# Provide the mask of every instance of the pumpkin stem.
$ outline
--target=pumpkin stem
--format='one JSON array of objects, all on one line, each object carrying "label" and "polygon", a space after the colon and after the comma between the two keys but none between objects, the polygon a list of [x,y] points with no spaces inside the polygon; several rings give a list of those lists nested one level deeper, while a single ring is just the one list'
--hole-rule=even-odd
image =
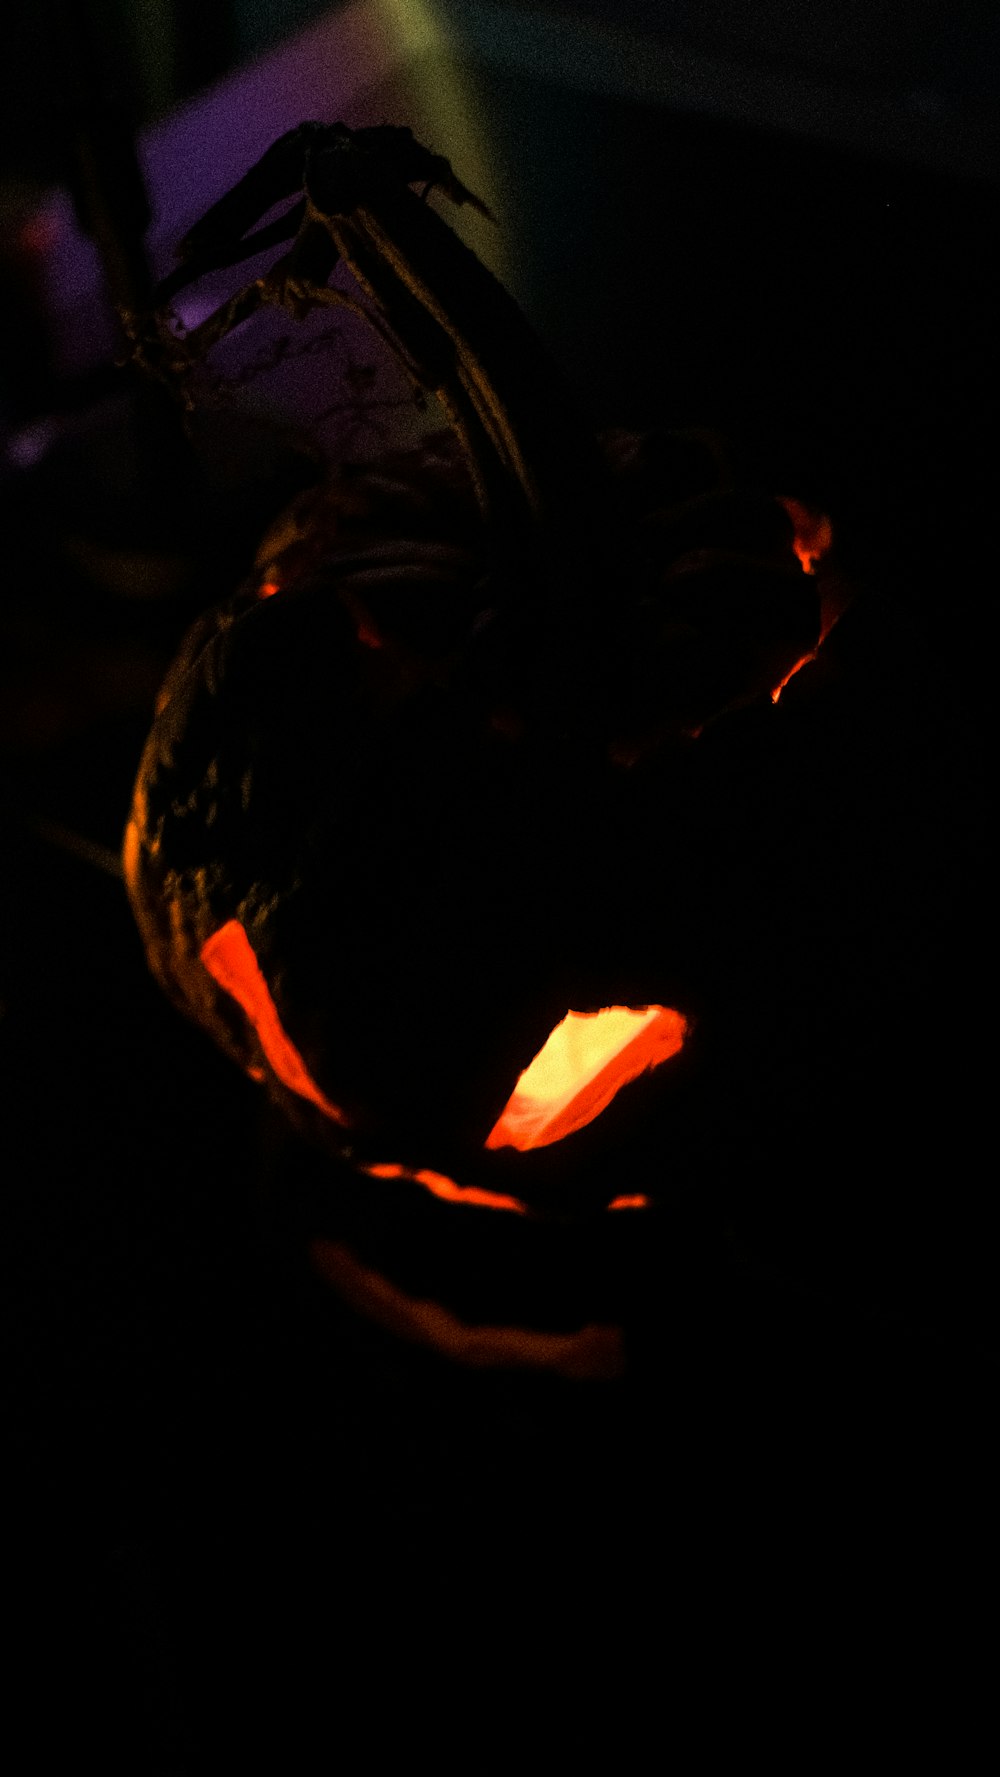
[{"label": "pumpkin stem", "polygon": [[462,442],[487,520],[521,529],[526,521],[581,538],[594,530],[606,474],[594,442],[556,368],[513,299],[476,256],[426,204],[405,188],[390,193],[388,201],[329,223],[340,252],[440,401]]},{"label": "pumpkin stem", "polygon": [[[179,336],[161,312],[150,327],[126,317],[137,358],[157,374],[181,375],[216,342],[263,305],[279,302],[298,317],[312,307],[336,303],[355,309],[373,325],[419,390],[435,395],[460,439],[482,510],[502,554],[515,555],[527,532],[537,535],[540,526],[572,556],[591,558],[608,489],[604,462],[561,377],[513,298],[424,200],[435,185],[452,201],[486,208],[456,179],[447,161],[420,146],[407,129],[382,128],[351,131],[346,126],[306,124],[279,140],[190,232],[184,244],[189,260],[159,287],[160,302],[205,274],[294,235],[291,248],[264,277],[239,291],[189,334]],[[248,232],[276,201],[291,195],[294,165],[306,197],[276,223]],[[338,261],[344,260],[368,302],[360,305],[327,281]]]}]

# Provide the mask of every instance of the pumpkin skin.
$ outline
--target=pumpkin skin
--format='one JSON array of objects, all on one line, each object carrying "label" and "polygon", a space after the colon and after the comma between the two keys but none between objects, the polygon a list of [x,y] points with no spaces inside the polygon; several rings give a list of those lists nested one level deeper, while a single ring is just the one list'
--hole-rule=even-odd
[{"label": "pumpkin skin", "polygon": [[[622,1366],[621,1326],[653,1242],[635,1229],[657,1201],[680,1213],[661,1161],[664,1129],[679,1133],[715,933],[705,921],[703,827],[689,820],[697,736],[732,710],[768,697],[819,638],[818,598],[796,551],[796,526],[780,501],[720,486],[715,453],[704,443],[613,434],[600,441],[587,559],[550,512],[532,528],[489,510],[460,429],[369,468],[349,468],[300,499],[264,540],[249,581],[193,627],[168,675],[138,774],[124,850],[128,891],[152,970],[169,996],[253,1077],[327,1162],[298,1197],[315,1270],[390,1326],[467,1362],[553,1367],[568,1375],[616,1375]],[[679,1053],[624,1085],[586,1126],[530,1152],[487,1145],[522,1073],[566,1013],[660,1006],[677,1019]]]},{"label": "pumpkin skin", "polygon": [[[698,912],[704,861],[685,822],[691,743],[635,769],[611,761],[606,743],[567,743],[498,718],[477,660],[464,679],[443,650],[418,654],[409,638],[372,647],[343,593],[384,555],[395,524],[415,569],[434,565],[426,596],[467,600],[456,620],[474,631],[484,560],[474,549],[477,515],[458,452],[444,436],[420,454],[343,477],[344,522],[335,485],[300,501],[294,543],[276,553],[271,536],[247,585],[194,628],[170,673],[141,765],[125,847],[128,889],[152,969],[171,998],[254,1078],[323,1163],[282,1148],[280,1224],[324,1280],[396,1331],[467,1363],[553,1369],[572,1378],[616,1376],[625,1365],[621,1326],[667,1296],[676,1315],[703,1281],[705,1236],[683,1195],[685,1134],[710,952],[718,942]],[[655,1003],[680,1008],[690,1024],[682,1053],[624,1088],[596,1120],[561,1141],[528,1153],[485,1144],[521,1072],[568,1010]],[[233,921],[246,935],[287,1033],[334,1116],[275,1071],[253,1023],[204,962],[204,949]],[[448,524],[447,546],[404,537],[416,514]],[[460,1187],[450,1202],[420,1181],[429,1172]],[[392,568],[385,578],[387,604],[413,583]]]}]

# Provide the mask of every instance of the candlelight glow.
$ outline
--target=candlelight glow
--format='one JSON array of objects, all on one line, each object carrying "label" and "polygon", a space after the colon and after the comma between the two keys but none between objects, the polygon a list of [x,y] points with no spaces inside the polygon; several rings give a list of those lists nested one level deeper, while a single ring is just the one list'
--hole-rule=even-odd
[{"label": "candlelight glow", "polygon": [[[679,1051],[687,1028],[679,1012],[655,1006],[638,1009],[617,1007],[590,1014],[568,1013],[519,1080],[515,1091],[485,1145],[491,1149],[510,1145],[522,1150],[551,1144],[596,1118],[625,1083]],[[348,1115],[322,1092],[281,1023],[280,1017],[243,925],[231,919],[205,942],[199,956],[214,981],[239,1004],[257,1035],[263,1053],[276,1079],[343,1127],[349,1126]],[[531,1212],[517,1197],[473,1185],[465,1186],[436,1171],[388,1162],[359,1166],[372,1178],[409,1179],[443,1201],[524,1214]],[[608,1209],[648,1208],[649,1200],[642,1192],[616,1196]],[[250,1064],[246,1071],[258,1082],[265,1078],[263,1068]]]},{"label": "candlelight glow", "polygon": [[446,1176],[428,1169],[411,1170],[398,1164],[376,1164],[364,1166],[360,1169],[375,1178],[405,1178],[417,1183],[442,1200],[511,1211],[522,1214],[527,1214],[527,1207],[515,1197],[471,1186],[462,1187]]},{"label": "candlelight glow", "polygon": [[[360,1169],[373,1178],[406,1179],[420,1185],[440,1200],[493,1209],[500,1209],[520,1214],[530,1214],[528,1206],[515,1197],[476,1186],[461,1186],[447,1176],[428,1169],[411,1169],[395,1163],[361,1165]],[[649,1208],[649,1198],[640,1192],[617,1197],[606,1206],[610,1210]]]},{"label": "candlelight glow", "polygon": [[511,1146],[525,1150],[554,1143],[597,1118],[623,1086],[680,1051],[688,1028],[680,1012],[658,1006],[639,1008],[613,1007],[589,1014],[570,1011],[554,1030],[537,1056],[521,1075],[513,1093],[485,1144],[489,1149]]},{"label": "candlelight glow", "polygon": [[808,664],[816,658],[818,652],[818,648],[801,657],[790,669],[771,693],[772,703],[777,704],[785,687],[791,679],[804,666]]},{"label": "candlelight glow", "polygon": [[813,511],[794,498],[782,497],[779,502],[785,509],[793,524],[795,532],[793,546],[805,572],[812,574],[821,558],[828,553],[832,544],[832,526],[829,518],[826,514]]},{"label": "candlelight glow", "polygon": [[[815,574],[818,562],[830,551],[833,535],[829,515],[811,510],[794,498],[783,497],[779,500],[792,521],[795,533],[792,545],[805,573]],[[789,670],[771,693],[772,702],[777,704],[784,688],[793,676],[816,658],[819,649],[840,613],[839,608],[832,617],[821,601],[821,629],[817,648],[802,656]]]},{"label": "candlelight glow", "polygon": [[[205,942],[200,953],[203,965],[219,986],[239,1004],[256,1032],[263,1052],[275,1075],[284,1085],[301,1097],[310,1101],[335,1122],[347,1126],[348,1119],[344,1111],[325,1096],[310,1074],[302,1057],[282,1027],[279,1015],[244,928],[238,920],[231,920]],[[252,1076],[260,1079],[259,1070],[250,1069]]]}]

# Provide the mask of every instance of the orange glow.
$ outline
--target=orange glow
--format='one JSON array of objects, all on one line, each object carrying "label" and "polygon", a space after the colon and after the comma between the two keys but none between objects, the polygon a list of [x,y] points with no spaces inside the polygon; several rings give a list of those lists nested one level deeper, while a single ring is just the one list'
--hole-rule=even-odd
[{"label": "orange glow", "polygon": [[819,639],[816,649],[800,658],[785,675],[771,694],[773,704],[777,703],[784,688],[800,669],[816,659],[821,648],[850,602],[850,591],[833,577],[824,589],[820,604],[820,628]]},{"label": "orange glow", "polygon": [[[795,535],[792,545],[805,573],[815,574],[817,564],[830,550],[833,538],[832,525],[828,515],[810,509],[794,498],[781,497],[779,502],[785,509],[793,523]],[[833,615],[821,604],[821,625],[819,642],[817,648],[802,656],[789,670],[771,693],[772,701],[776,705],[786,685],[803,667],[816,659],[818,651],[840,613],[839,607]]]},{"label": "orange glow", "polygon": [[346,587],[341,587],[339,593],[341,601],[347,610],[354,624],[357,638],[362,646],[372,649],[381,649],[384,645],[383,638],[367,605],[356,593]]},{"label": "orange glow", "polygon": [[[464,1203],[468,1205],[510,1211],[521,1214],[530,1214],[528,1206],[517,1198],[474,1186],[460,1186],[447,1176],[428,1169],[410,1169],[399,1164],[381,1163],[360,1166],[360,1170],[374,1178],[405,1179],[418,1184],[443,1201]],[[649,1208],[650,1200],[644,1193],[617,1196],[606,1206],[610,1210]]]},{"label": "orange glow", "polygon": [[817,562],[829,552],[832,542],[832,526],[829,518],[826,514],[813,511],[794,498],[782,497],[779,503],[783,505],[793,524],[795,532],[793,546],[805,572],[814,574]]},{"label": "orange glow", "polygon": [[780,682],[771,692],[772,703],[777,704],[785,687],[791,679],[804,666],[808,664],[816,658],[818,649],[805,655],[793,665]]},{"label": "orange glow", "polygon": [[346,1244],[319,1237],[311,1243],[310,1254],[315,1271],[334,1286],[349,1304],[398,1336],[433,1348],[455,1361],[475,1368],[546,1369],[577,1380],[610,1380],[622,1375],[625,1365],[622,1328],[594,1322],[570,1333],[544,1332],[517,1326],[467,1324],[437,1302],[408,1295],[377,1271],[363,1264]]},{"label": "orange glow", "polygon": [[[283,1029],[277,1010],[244,928],[238,920],[231,920],[205,942],[200,953],[203,965],[218,985],[240,1005],[257,1034],[263,1052],[275,1076],[292,1091],[311,1102],[338,1124],[347,1125],[349,1121],[344,1111],[326,1097],[311,1076],[301,1056]],[[260,1071],[250,1069],[255,1078]]]},{"label": "orange glow", "polygon": [[257,595],[259,599],[265,599],[274,596],[280,589],[278,582],[268,579],[258,586]]},{"label": "orange glow", "polygon": [[141,859],[141,838],[136,818],[130,818],[124,836],[122,857],[124,879],[127,885],[133,887],[137,886],[139,866]]},{"label": "orange glow", "polygon": [[404,1178],[419,1184],[441,1200],[510,1211],[527,1214],[527,1206],[514,1197],[471,1186],[467,1187],[460,1186],[446,1176],[428,1169],[412,1170],[397,1164],[378,1164],[364,1166],[360,1169],[375,1178]]},{"label": "orange glow", "polygon": [[511,1145],[522,1151],[554,1143],[591,1122],[607,1107],[621,1087],[679,1052],[687,1033],[686,1022],[679,1012],[658,1006],[640,1008],[612,1007],[593,1013],[569,1012],[519,1079],[513,1093],[485,1144],[489,1150]]}]

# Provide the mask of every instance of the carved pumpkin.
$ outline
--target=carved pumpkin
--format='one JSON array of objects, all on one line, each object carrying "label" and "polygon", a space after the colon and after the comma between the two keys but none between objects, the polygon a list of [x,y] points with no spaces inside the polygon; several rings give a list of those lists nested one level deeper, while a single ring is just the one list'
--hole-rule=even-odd
[{"label": "carved pumpkin", "polygon": [[[252,578],[190,632],[166,680],[138,776],[124,850],[128,890],[153,971],[180,1008],[198,1021],[328,1157],[303,1226],[317,1271],[387,1324],[467,1362],[544,1365],[575,1375],[616,1374],[622,1365],[621,1321],[650,1245],[645,1220],[672,1197],[661,1141],[697,1045],[700,982],[712,938],[700,911],[694,837],[684,822],[699,734],[745,704],[766,703],[820,639],[817,585],[804,572],[830,540],[803,507],[727,488],[710,441],[616,434],[593,440],[516,306],[411,186],[437,184],[456,202],[472,196],[405,131],[335,127],[292,131],[190,234],[187,265],[162,288],[166,299],[187,281],[295,234],[287,258],[187,337],[162,318],[133,324],[139,358],[163,374],[181,371],[266,299],[302,307],[348,300],[326,282],[338,257],[355,273],[373,319],[421,389],[440,398],[454,430],[372,466],[345,469],[300,499],[263,541]],[[301,184],[306,196],[278,223],[247,237],[252,222]]]}]

